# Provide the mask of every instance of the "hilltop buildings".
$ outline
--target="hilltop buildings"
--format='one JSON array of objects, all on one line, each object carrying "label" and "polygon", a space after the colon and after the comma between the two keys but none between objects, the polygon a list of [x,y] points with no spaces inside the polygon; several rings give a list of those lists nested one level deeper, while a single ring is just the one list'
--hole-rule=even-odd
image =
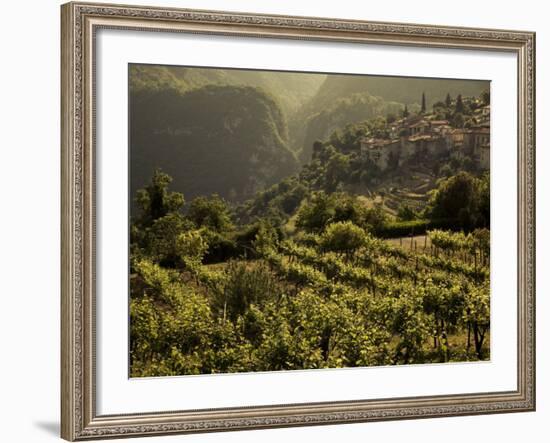
[{"label": "hilltop buildings", "polygon": [[420,158],[425,154],[436,156],[449,155],[453,152],[460,152],[472,158],[478,167],[483,170],[489,169],[490,161],[490,106],[485,106],[475,110],[472,120],[476,123],[468,128],[453,128],[447,120],[437,120],[430,116],[418,116],[403,118],[388,125],[389,138],[362,138],[361,143],[361,155],[371,160],[382,170],[392,167],[399,166],[415,158]]}]

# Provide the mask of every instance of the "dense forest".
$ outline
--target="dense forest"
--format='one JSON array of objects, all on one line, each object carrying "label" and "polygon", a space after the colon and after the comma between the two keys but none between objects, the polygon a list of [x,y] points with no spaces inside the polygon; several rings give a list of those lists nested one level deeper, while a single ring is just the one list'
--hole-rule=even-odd
[{"label": "dense forest", "polygon": [[205,69],[197,68],[187,69],[165,66],[130,65],[130,101],[131,189],[133,194],[144,185],[156,167],[161,167],[174,177],[175,185],[184,190],[189,197],[214,191],[231,200],[241,200],[297,171],[299,167],[298,157],[289,135],[289,128],[302,105],[312,97],[323,80],[323,76],[312,76],[290,73],[278,73],[274,75],[261,71]]},{"label": "dense forest", "polygon": [[[200,69],[133,66],[131,74],[131,167],[132,193],[130,261],[130,371],[132,377],[324,368],[483,360],[489,359],[490,325],[490,175],[468,151],[444,150],[435,154],[425,149],[383,168],[364,149],[367,139],[390,140],[390,126],[416,118],[435,122],[446,118],[450,130],[474,127],[489,99],[485,84],[445,81],[431,86],[440,96],[425,100],[430,80],[404,87],[391,78],[397,86],[378,96],[375,87],[358,92],[358,76],[349,85],[325,86],[338,76],[318,76],[305,92],[302,88],[307,82],[297,74],[274,80],[264,73]],[[302,119],[302,140],[313,137],[309,147],[295,148],[300,138],[291,134],[292,121],[309,112],[309,118]],[[318,95],[339,93],[327,103]],[[385,82],[374,83],[382,93]],[[293,96],[292,87],[303,92]]]}]

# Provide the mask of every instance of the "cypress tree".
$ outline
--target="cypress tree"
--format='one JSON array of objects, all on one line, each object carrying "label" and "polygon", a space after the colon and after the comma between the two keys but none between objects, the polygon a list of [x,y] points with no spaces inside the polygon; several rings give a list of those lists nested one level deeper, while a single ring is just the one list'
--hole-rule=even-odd
[{"label": "cypress tree", "polygon": [[464,111],[464,105],[462,101],[462,97],[461,94],[459,94],[456,100],[455,113],[461,113],[461,115]]},{"label": "cypress tree", "polygon": [[424,114],[425,114],[426,110],[426,99],[424,91],[422,94],[421,107],[421,113]]},{"label": "cypress tree", "polygon": [[451,97],[449,93],[447,93],[445,101],[446,107],[449,108],[451,106],[452,102],[452,101]]}]

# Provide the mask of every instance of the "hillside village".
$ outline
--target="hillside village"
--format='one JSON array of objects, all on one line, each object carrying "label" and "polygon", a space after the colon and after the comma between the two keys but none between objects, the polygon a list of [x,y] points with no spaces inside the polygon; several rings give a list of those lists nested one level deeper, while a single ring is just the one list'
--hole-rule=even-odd
[{"label": "hillside village", "polygon": [[401,166],[426,154],[436,157],[450,154],[457,152],[470,157],[479,170],[488,170],[490,165],[490,105],[479,105],[479,99],[469,98],[462,101],[468,104],[478,105],[473,113],[469,127],[454,127],[448,119],[437,119],[436,114],[420,114],[412,116],[407,116],[387,124],[387,137],[381,138],[370,138],[364,137],[361,141],[361,155],[373,162],[383,171],[393,166]]},{"label": "hillside village", "polygon": [[401,118],[389,114],[346,126],[332,133],[327,140],[314,142],[311,161],[303,165],[300,173],[258,193],[255,198],[246,202],[237,211],[242,221],[249,221],[258,216],[279,217],[283,220],[287,219],[311,191],[346,192],[357,197],[366,207],[379,209],[387,219],[401,221],[421,218],[440,182],[462,171],[478,178],[487,175],[490,165],[490,98],[488,93],[483,93],[478,97],[463,97],[459,94],[454,100],[448,93],[445,102],[435,102],[431,112],[427,112],[425,105],[409,112],[407,105],[401,108]]}]

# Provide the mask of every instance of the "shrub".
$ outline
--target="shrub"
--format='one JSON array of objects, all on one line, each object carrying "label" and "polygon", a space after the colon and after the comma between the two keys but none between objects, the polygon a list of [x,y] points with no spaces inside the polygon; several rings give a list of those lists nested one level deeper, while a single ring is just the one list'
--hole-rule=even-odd
[{"label": "shrub", "polygon": [[437,230],[432,230],[427,232],[432,244],[436,247],[446,250],[455,251],[465,249],[468,245],[470,238],[466,236],[463,232],[454,233],[447,231]]},{"label": "shrub", "polygon": [[344,222],[339,222],[331,224],[327,227],[321,238],[321,246],[327,251],[332,251],[346,254],[347,255],[353,254],[357,249],[364,245],[366,233],[363,229],[349,221]]},{"label": "shrub", "polygon": [[244,262],[232,261],[228,264],[225,274],[225,281],[223,293],[216,303],[218,310],[223,311],[225,315],[234,320],[240,315],[243,315],[252,304],[261,306],[266,301],[275,298],[278,292],[278,286],[276,278],[266,265],[262,263],[251,264]]},{"label": "shrub", "polygon": [[277,232],[272,225],[265,221],[260,221],[259,227],[252,245],[258,256],[263,257],[268,256],[276,251],[278,242],[278,237]]},{"label": "shrub", "polygon": [[206,229],[202,232],[208,243],[208,248],[202,262],[206,264],[211,263],[217,263],[229,260],[230,259],[239,257],[242,253],[242,251],[238,246],[235,240],[229,235],[219,233]]},{"label": "shrub", "polygon": [[204,255],[208,248],[208,244],[199,230],[194,230],[192,231],[184,232],[177,237],[176,248],[185,266],[193,269],[200,265],[204,256]]},{"label": "shrub", "polygon": [[411,221],[417,219],[417,215],[415,211],[408,206],[406,205],[401,205],[398,210],[398,214],[397,215],[400,220],[405,221]]}]

